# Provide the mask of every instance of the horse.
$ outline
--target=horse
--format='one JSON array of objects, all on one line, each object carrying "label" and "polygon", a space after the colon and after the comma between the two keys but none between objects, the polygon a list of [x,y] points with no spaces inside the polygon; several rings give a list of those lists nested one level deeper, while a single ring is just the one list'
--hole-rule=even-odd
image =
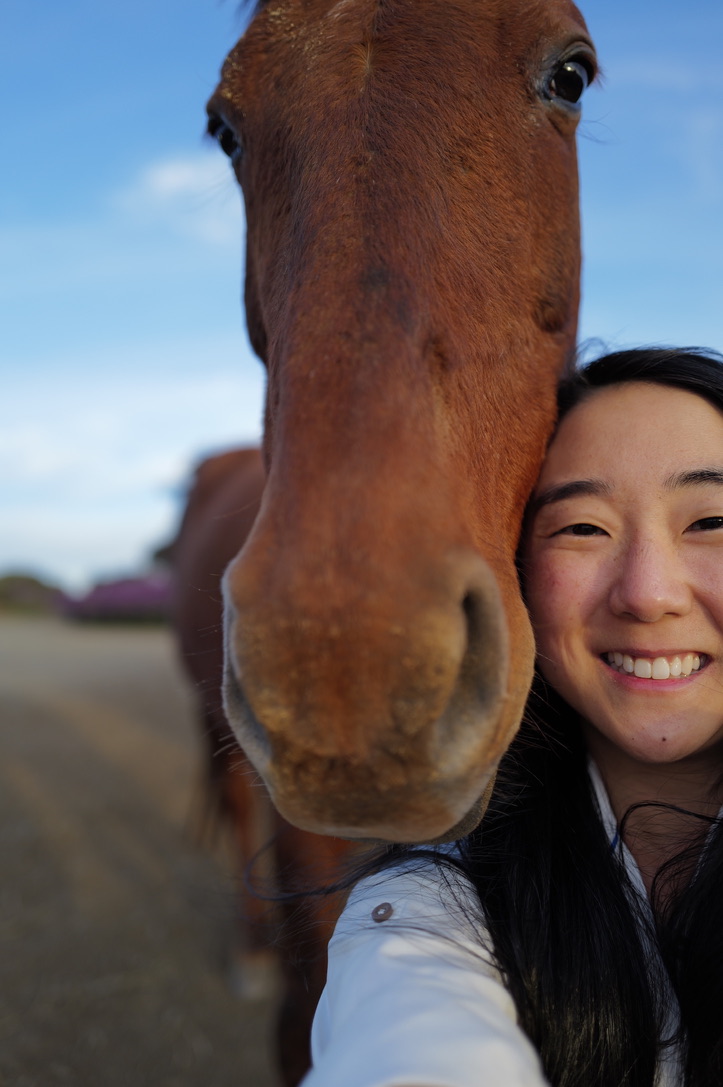
[{"label": "horse", "polygon": [[[204,793],[207,802],[200,830],[226,825],[232,832],[239,870],[238,951],[232,959],[232,980],[242,996],[264,995],[272,975],[272,954],[279,959],[281,978],[281,997],[276,1027],[276,1056],[285,1086],[296,1087],[310,1064],[309,1040],[312,1017],[326,977],[326,945],[341,904],[339,894],[304,894],[333,882],[352,844],[328,837],[322,838],[288,825],[270,804],[268,793],[237,744],[224,715],[220,696],[223,661],[221,579],[224,569],[246,539],[259,508],[265,477],[259,449],[243,448],[208,457],[197,466],[176,537],[166,552],[173,572],[173,625],[183,665],[197,692],[206,753]],[[259,867],[263,886],[255,889]]]},{"label": "horse", "polygon": [[247,219],[245,304],[251,344],[268,369],[263,446],[267,484],[251,534],[224,574],[225,624],[224,700],[228,720],[280,812],[294,825],[325,834],[410,843],[457,838],[480,821],[497,765],[517,729],[532,676],[534,647],[514,562],[522,515],[554,423],[556,381],[574,351],[579,297],[580,248],[575,134],[583,92],[596,75],[595,51],[584,21],[572,0],[261,0],[243,36],[229,55],[208,106],[208,129],[229,157],[244,194]]}]

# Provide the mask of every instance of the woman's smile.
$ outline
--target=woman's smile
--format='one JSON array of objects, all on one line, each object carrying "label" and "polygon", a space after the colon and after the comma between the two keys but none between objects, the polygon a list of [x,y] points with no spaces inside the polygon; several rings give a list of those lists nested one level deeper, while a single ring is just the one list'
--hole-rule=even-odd
[{"label": "woman's smile", "polygon": [[686,678],[706,667],[710,658],[705,654],[698,651],[689,651],[683,650],[671,653],[653,652],[641,653],[635,650],[616,650],[605,653],[602,658],[612,669],[624,676],[634,676],[640,679],[659,681],[666,681],[671,679]]}]

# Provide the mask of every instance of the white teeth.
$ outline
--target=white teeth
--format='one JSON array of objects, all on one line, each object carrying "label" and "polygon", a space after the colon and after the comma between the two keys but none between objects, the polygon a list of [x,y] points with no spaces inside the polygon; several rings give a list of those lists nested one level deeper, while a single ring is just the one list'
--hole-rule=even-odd
[{"label": "white teeth", "polygon": [[651,674],[653,679],[668,679],[670,675],[670,667],[665,657],[659,657],[653,661]]},{"label": "white teeth", "polygon": [[671,660],[665,657],[647,658],[639,657],[635,658],[617,651],[610,651],[605,654],[608,664],[616,670],[625,673],[630,674],[643,679],[666,680],[670,678],[686,677],[699,670],[707,661],[707,657],[692,653],[688,653],[682,656],[675,655]]}]

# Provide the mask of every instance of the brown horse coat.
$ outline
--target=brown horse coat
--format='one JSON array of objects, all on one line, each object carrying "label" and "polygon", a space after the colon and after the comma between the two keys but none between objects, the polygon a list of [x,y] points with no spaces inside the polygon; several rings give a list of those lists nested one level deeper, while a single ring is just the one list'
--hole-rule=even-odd
[{"label": "brown horse coat", "polygon": [[533,667],[533,642],[516,575],[515,553],[522,515],[553,424],[556,378],[575,348],[580,254],[575,136],[579,96],[595,72],[594,51],[582,17],[570,0],[267,0],[228,59],[209,107],[210,127],[234,163],[247,209],[246,305],[251,339],[269,369],[264,452],[268,481],[260,513],[246,545],[226,573],[226,709],[232,726],[284,815],[297,825],[327,833],[411,841],[457,835],[480,819],[485,790],[519,723]]}]

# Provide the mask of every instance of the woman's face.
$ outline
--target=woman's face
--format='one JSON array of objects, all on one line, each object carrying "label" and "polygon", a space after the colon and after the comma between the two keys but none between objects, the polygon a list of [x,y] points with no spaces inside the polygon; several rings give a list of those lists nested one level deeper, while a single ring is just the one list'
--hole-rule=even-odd
[{"label": "woman's face", "polygon": [[673,762],[710,749],[723,738],[723,416],[703,398],[681,390],[637,381],[598,390],[565,417],[552,443],[532,500],[530,524],[523,551],[527,599],[536,635],[539,668],[554,688],[580,713],[598,735],[632,758],[647,763]]}]

